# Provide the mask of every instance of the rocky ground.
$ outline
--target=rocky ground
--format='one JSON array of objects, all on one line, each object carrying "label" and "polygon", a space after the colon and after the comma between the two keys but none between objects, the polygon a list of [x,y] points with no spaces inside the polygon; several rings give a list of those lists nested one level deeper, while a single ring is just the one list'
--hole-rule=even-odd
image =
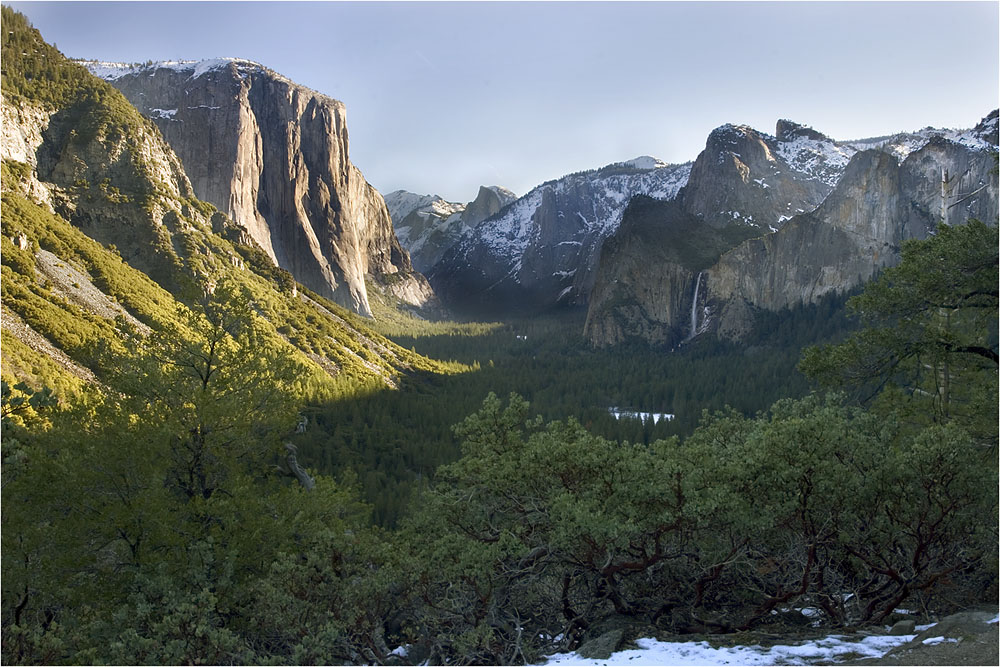
[{"label": "rocky ground", "polygon": [[893,649],[880,658],[856,660],[837,664],[862,665],[1000,665],[1000,655],[998,651],[998,634],[997,609],[984,607],[949,616],[919,634],[909,642]]}]

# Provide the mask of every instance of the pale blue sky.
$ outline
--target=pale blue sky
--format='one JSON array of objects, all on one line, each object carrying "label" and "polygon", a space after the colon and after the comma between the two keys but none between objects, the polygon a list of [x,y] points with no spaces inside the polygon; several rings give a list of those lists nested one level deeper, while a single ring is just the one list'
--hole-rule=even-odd
[{"label": "pale blue sky", "polygon": [[772,134],[778,118],[790,118],[839,139],[869,137],[925,127],[971,127],[998,105],[1000,70],[1000,2],[638,2],[436,2],[10,2],[69,57],[119,61],[237,57],[258,61],[295,80],[347,104],[351,158],[381,192],[404,189],[462,202],[473,198],[480,184],[501,184],[521,194],[547,179],[648,153],[671,163],[695,159],[712,129],[726,122],[745,123]]}]

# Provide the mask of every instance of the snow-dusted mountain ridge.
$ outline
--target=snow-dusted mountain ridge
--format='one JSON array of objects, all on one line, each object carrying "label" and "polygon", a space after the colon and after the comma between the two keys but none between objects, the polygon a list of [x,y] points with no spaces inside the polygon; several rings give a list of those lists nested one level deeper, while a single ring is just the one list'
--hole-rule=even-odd
[{"label": "snow-dusted mountain ridge", "polygon": [[764,234],[776,232],[792,217],[813,211],[837,185],[851,159],[860,151],[876,148],[901,160],[935,138],[953,141],[974,150],[989,150],[989,123],[973,130],[941,130],[932,128],[871,139],[839,141],[809,127],[787,120],[778,120],[774,136],[740,124],[724,124],[709,135],[705,149],[694,162],[670,166],[648,155],[544,182],[464,235],[427,273],[436,290],[453,306],[486,310],[506,306],[538,308],[588,303],[602,242],[618,229],[623,211],[633,196],[642,195],[663,200],[677,199],[685,213],[718,229],[737,224]]},{"label": "snow-dusted mountain ridge", "polygon": [[429,277],[443,288],[457,306],[516,304],[529,307],[583,303],[593,283],[592,274],[601,243],[616,227],[629,200],[638,193],[665,199],[674,197],[687,180],[691,164],[668,165],[652,157],[644,156],[630,161],[615,163],[599,169],[575,173],[542,184],[480,223],[451,248],[429,273]]},{"label": "snow-dusted mountain ridge", "polygon": [[384,196],[398,239],[410,254],[413,265],[417,270],[424,272],[433,267],[441,258],[445,252],[483,220],[498,212],[517,198],[514,193],[500,186],[481,186],[476,199],[465,204],[447,201],[436,195],[420,195],[402,190],[393,191]]},{"label": "snow-dusted mountain ridge", "polygon": [[301,85],[260,63],[246,59],[233,57],[220,57],[200,60],[176,60],[150,61],[143,63],[125,63],[90,60],[77,60],[78,63],[88,68],[92,74],[112,83],[125,76],[137,76],[148,72],[150,77],[155,77],[157,70],[165,70],[188,75],[188,80],[197,79],[209,73],[224,70],[232,70],[242,78],[255,74],[266,74],[269,78],[291,84],[320,98],[334,99],[327,95]]}]

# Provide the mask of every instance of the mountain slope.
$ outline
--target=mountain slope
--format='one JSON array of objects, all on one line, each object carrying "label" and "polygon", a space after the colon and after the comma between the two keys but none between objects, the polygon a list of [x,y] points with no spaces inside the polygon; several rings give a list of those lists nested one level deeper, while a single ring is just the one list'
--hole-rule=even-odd
[{"label": "mountain slope", "polygon": [[697,330],[697,308],[704,299],[690,300],[694,290],[701,287],[700,273],[709,267],[726,251],[756,231],[735,222],[722,229],[706,224],[699,218],[685,211],[677,200],[656,200],[639,195],[633,198],[622,216],[622,223],[617,232],[607,239],[602,250],[597,281],[591,294],[591,303],[584,329],[587,336],[604,344],[618,344],[637,337],[655,344],[676,344],[692,330]]},{"label": "mountain slope", "polygon": [[[903,240],[927,238],[942,218],[950,225],[964,224],[970,217],[997,225],[998,208],[996,158],[997,115],[995,111],[970,132],[955,135],[950,139],[935,134],[923,146],[908,153],[903,162],[897,162],[898,151],[865,151],[855,155],[834,192],[813,212],[795,218],[779,232],[744,244],[727,254],[707,274],[707,295],[718,303],[730,303],[737,299],[760,309],[775,310],[799,303],[811,303],[828,292],[845,290],[871,279],[880,268],[897,265]],[[941,194],[941,173],[951,174],[944,199]],[[992,135],[992,142],[973,140]]]},{"label": "mountain slope", "polygon": [[366,316],[371,316],[365,281],[367,275],[413,305],[421,306],[432,297],[424,278],[413,273],[409,258],[396,239],[383,199],[350,161],[346,111],[343,103],[299,85],[257,63],[233,58],[205,61],[160,62],[147,65],[88,64],[91,70],[112,83],[142,114],[153,121],[184,164],[196,194],[233,219],[265,251],[271,260],[312,290]]},{"label": "mountain slope", "polygon": [[643,194],[659,198],[671,198],[686,181],[691,165],[668,165],[651,158],[610,165],[599,170],[578,173],[544,183],[482,222],[469,234],[449,249],[427,276],[446,304],[461,309],[533,309],[585,302],[591,288],[599,250],[604,239],[616,229],[625,206],[634,195]]}]

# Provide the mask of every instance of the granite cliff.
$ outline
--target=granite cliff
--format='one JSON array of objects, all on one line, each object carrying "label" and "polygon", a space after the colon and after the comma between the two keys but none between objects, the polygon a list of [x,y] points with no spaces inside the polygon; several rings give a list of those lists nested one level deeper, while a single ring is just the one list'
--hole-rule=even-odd
[{"label": "granite cliff", "polygon": [[[787,121],[779,121],[776,138],[744,125],[725,125],[713,131],[708,137],[705,148],[694,163],[688,183],[678,196],[685,210],[712,226],[721,228],[733,222],[765,231],[777,231],[791,216],[814,209],[830,191],[842,171],[841,159],[845,152],[822,134]],[[817,156],[828,156],[820,169]],[[828,150],[817,150],[825,144]]]},{"label": "granite cliff", "polygon": [[396,346],[372,331],[362,319],[318,295],[298,289],[292,275],[277,266],[248,233],[212,205],[197,198],[181,162],[152,121],[143,115],[117,90],[47,44],[23,16],[3,6],[3,91],[0,97],[3,221],[0,255],[3,261],[3,376],[74,392],[83,383],[106,381],[108,354],[117,356],[133,343],[129,330],[144,334],[170,327],[180,337],[201,335],[188,317],[193,311],[236,294],[251,301],[259,319],[259,345],[294,356],[301,385],[331,396],[371,390],[373,386],[398,387],[400,378],[430,362]]},{"label": "granite cliff", "polygon": [[196,196],[226,214],[280,266],[312,290],[364,315],[371,316],[365,280],[368,276],[408,303],[419,306],[434,298],[425,278],[413,272],[409,257],[397,241],[384,200],[350,161],[345,107],[341,102],[305,88],[260,65],[245,60],[221,59],[197,62],[168,62],[136,66],[89,63],[91,71],[112,83],[145,116],[153,121],[182,161]]}]

